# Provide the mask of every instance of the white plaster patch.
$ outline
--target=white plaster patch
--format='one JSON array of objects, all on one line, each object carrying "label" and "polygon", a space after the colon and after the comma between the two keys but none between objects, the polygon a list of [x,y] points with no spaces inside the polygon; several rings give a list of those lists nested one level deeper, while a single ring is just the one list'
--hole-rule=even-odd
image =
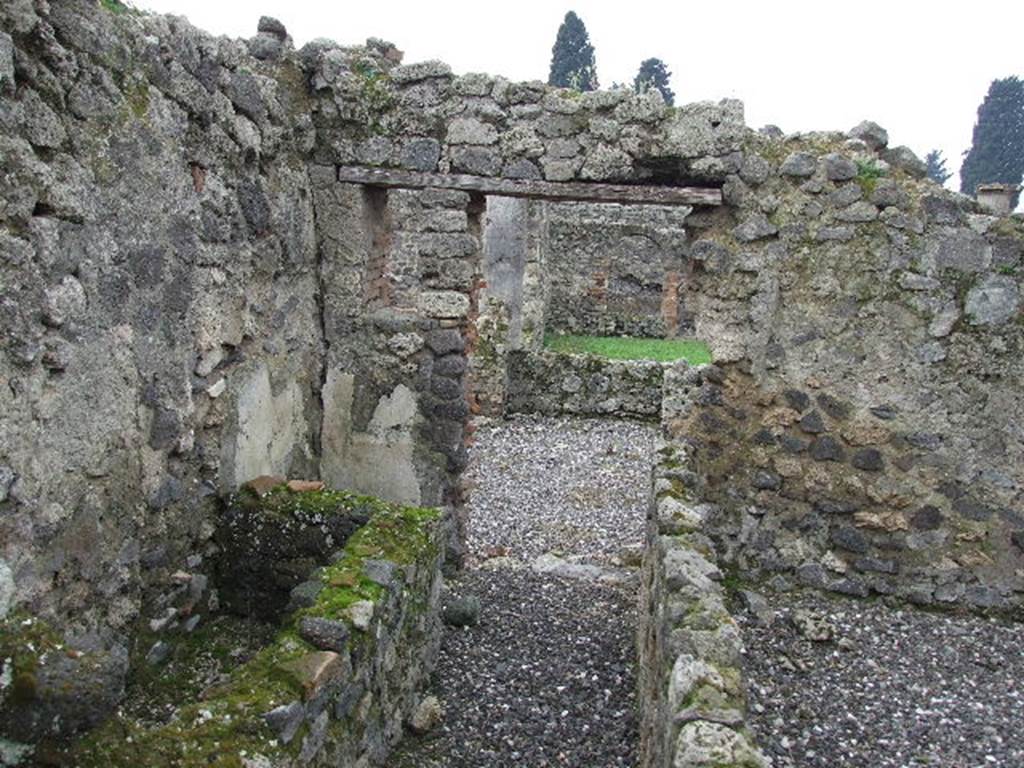
[{"label": "white plaster patch", "polygon": [[15,584],[12,570],[4,560],[0,559],[0,619],[6,618],[14,602],[15,588]]},{"label": "white plaster patch", "polygon": [[227,456],[222,469],[222,479],[227,487],[235,487],[255,477],[271,474],[286,475],[294,448],[303,441],[306,435],[302,394],[297,382],[291,380],[279,394],[273,395],[269,369],[261,362],[243,383],[237,394],[237,429],[233,440],[226,441]]}]

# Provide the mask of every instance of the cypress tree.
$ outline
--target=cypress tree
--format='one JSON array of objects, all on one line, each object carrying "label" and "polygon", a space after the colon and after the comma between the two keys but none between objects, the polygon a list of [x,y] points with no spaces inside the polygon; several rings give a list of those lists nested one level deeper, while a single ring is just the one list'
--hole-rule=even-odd
[{"label": "cypress tree", "polygon": [[985,98],[978,110],[971,148],[965,155],[961,168],[961,192],[974,196],[977,185],[987,183],[1019,184],[1024,176],[1024,82],[1013,76],[993,81]]},{"label": "cypress tree", "polygon": [[953,174],[946,169],[945,160],[940,150],[934,149],[926,155],[925,161],[927,168],[927,176],[938,184],[943,185]]},{"label": "cypress tree", "polygon": [[663,61],[657,58],[649,58],[641,63],[638,73],[634,81],[634,89],[637,93],[641,93],[651,88],[655,88],[660,91],[666,103],[670,106],[674,104],[674,94],[669,85],[669,79],[671,75]]},{"label": "cypress tree", "polygon": [[569,10],[559,28],[553,50],[548,84],[553,86],[574,88],[581,91],[592,91],[598,88],[594,50],[583,22],[574,12]]}]

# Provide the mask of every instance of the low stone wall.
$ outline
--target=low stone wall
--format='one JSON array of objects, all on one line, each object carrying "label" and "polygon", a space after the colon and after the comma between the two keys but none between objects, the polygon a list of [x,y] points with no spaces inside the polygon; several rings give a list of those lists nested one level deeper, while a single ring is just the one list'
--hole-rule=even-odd
[{"label": "low stone wall", "polygon": [[744,728],[746,701],[741,669],[742,642],[739,629],[726,608],[722,578],[711,541],[702,531],[710,508],[699,501],[689,449],[681,443],[666,443],[659,448],[655,467],[642,576],[638,663],[642,768],[764,768],[769,765]]},{"label": "low stone wall", "polygon": [[609,360],[595,356],[558,353],[547,351],[536,352],[517,350],[508,355],[508,411],[513,412],[530,412],[548,415],[561,414],[584,416],[614,416],[655,420],[660,414],[664,368],[659,362],[636,360]]},{"label": "low stone wall", "polygon": [[150,765],[275,767],[381,764],[420,701],[418,692],[431,672],[439,646],[440,630],[438,612],[444,544],[440,515],[436,510],[402,507],[342,492],[314,492],[312,497],[277,487],[263,499],[266,528],[273,535],[280,518],[294,506],[305,519],[319,506],[325,521],[336,512],[350,518],[369,511],[370,518],[331,559],[291,593],[294,610],[274,642],[232,673],[228,681],[205,692],[201,700],[184,704],[169,723],[156,727],[120,715],[84,739],[71,757],[71,764],[86,767],[137,766],[142,754]]}]

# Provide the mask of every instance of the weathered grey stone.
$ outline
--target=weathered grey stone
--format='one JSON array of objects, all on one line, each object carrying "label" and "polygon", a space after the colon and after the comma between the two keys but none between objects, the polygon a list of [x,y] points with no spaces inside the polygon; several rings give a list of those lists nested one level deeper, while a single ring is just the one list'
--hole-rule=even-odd
[{"label": "weathered grey stone", "polygon": [[60,327],[70,320],[74,319],[84,312],[87,302],[84,289],[80,282],[74,277],[68,275],[63,278],[59,284],[46,290],[43,311],[43,321],[48,325],[55,327]]},{"label": "weathered grey stone", "polygon": [[156,641],[150,648],[146,655],[146,661],[153,666],[158,666],[164,663],[171,653],[172,647],[170,644],[164,641]]},{"label": "weathered grey stone", "polygon": [[817,165],[817,157],[808,153],[799,152],[792,153],[786,157],[779,169],[779,173],[784,176],[788,176],[798,178],[806,178],[814,175]]},{"label": "weathered grey stone", "polygon": [[778,234],[778,228],[771,223],[764,214],[756,213],[749,217],[731,231],[733,235],[738,240],[742,242],[750,242],[774,236]]},{"label": "weathered grey stone", "polygon": [[324,745],[327,735],[329,722],[329,713],[325,710],[319,714],[311,724],[308,732],[303,739],[302,747],[299,753],[299,765],[309,764],[318,754]]},{"label": "weathered grey stone", "polygon": [[752,484],[756,488],[762,490],[771,490],[776,491],[781,488],[783,482],[781,477],[774,473],[761,470],[755,473]]},{"label": "weathered grey stone", "polygon": [[262,16],[258,22],[257,31],[260,33],[265,33],[273,35],[282,41],[287,38],[288,34],[284,24],[275,18],[267,16]]},{"label": "weathered grey stone", "polygon": [[436,170],[441,154],[441,145],[436,139],[428,138],[414,138],[403,143],[399,152],[399,164],[404,168],[417,171],[432,172]]},{"label": "weathered grey stone", "polygon": [[15,584],[13,572],[7,562],[0,558],[0,620],[6,618],[14,603],[15,593]]},{"label": "weathered grey stone", "polygon": [[752,186],[758,186],[767,181],[771,172],[771,166],[767,160],[760,156],[756,155],[746,155],[740,168],[739,173],[740,177],[748,184]]},{"label": "weathered grey stone", "polygon": [[846,550],[859,554],[864,554],[869,551],[870,545],[865,535],[855,528],[847,526],[839,526],[832,529],[830,538],[836,545]]},{"label": "weathered grey stone", "polygon": [[599,144],[595,149],[587,154],[580,172],[581,178],[605,181],[617,181],[629,179],[633,172],[633,160],[627,153],[620,149],[610,147],[604,144]]},{"label": "weathered grey stone", "polygon": [[766,768],[770,765],[761,753],[749,743],[745,737],[738,732],[724,725],[699,721],[684,725],[680,731],[675,745],[675,756],[672,763],[673,768],[716,768],[727,765],[731,768]]},{"label": "weathered grey stone", "polygon": [[867,146],[876,151],[885,148],[888,144],[889,137],[887,131],[876,123],[869,121],[863,121],[848,132],[849,136],[864,142]]},{"label": "weathered grey stone", "polygon": [[994,516],[995,512],[992,508],[967,495],[954,501],[953,506],[954,511],[966,518],[972,520],[982,522],[990,519]]},{"label": "weathered grey stone", "polygon": [[399,85],[407,85],[434,78],[449,79],[453,76],[450,66],[445,63],[435,60],[395,67],[389,73],[392,81]]},{"label": "weathered grey stone", "polygon": [[773,610],[765,597],[759,593],[752,590],[740,590],[739,594],[745,608],[755,619],[756,623],[760,626],[771,626],[775,619],[775,611]]},{"label": "weathered grey stone", "polygon": [[882,155],[885,161],[895,168],[902,170],[912,177],[919,179],[923,179],[927,174],[927,166],[909,147],[903,146],[899,146],[885,151]]},{"label": "weathered grey stone", "polygon": [[975,325],[997,325],[1005,323],[1018,315],[1021,303],[1020,292],[1017,282],[1013,277],[1005,275],[989,275],[970,289],[965,302],[965,312],[970,322]]},{"label": "weathered grey stone", "polygon": [[787,389],[782,393],[789,407],[799,412],[805,411],[809,408],[811,403],[810,398],[805,392],[795,389]]},{"label": "weathered grey stone", "polygon": [[311,580],[303,582],[291,590],[288,610],[294,610],[299,608],[308,607],[314,604],[317,597],[324,588],[324,582],[317,580]]},{"label": "weathered grey stone", "polygon": [[856,183],[847,183],[840,186],[828,196],[828,202],[832,205],[838,208],[845,207],[863,198],[863,192],[860,185]]},{"label": "weathered grey stone", "polygon": [[845,451],[840,443],[834,438],[828,435],[821,435],[812,442],[810,450],[812,457],[817,461],[822,461],[841,462],[845,460]]},{"label": "weathered grey stone", "polygon": [[463,317],[468,313],[470,307],[468,295],[454,291],[426,291],[420,294],[418,306],[421,313],[428,317],[439,318],[451,318],[455,319]]},{"label": "weathered grey stone", "polygon": [[300,701],[295,701],[277,707],[263,715],[263,719],[275,734],[282,744],[290,743],[303,723],[305,715],[305,709]]},{"label": "weathered grey stone", "polygon": [[350,606],[346,611],[355,628],[366,632],[370,627],[375,611],[373,602],[369,601],[358,601]]},{"label": "weathered grey stone", "polygon": [[0,90],[9,93],[13,92],[15,85],[14,54],[14,47],[12,38],[5,32],[0,32]]},{"label": "weathered grey stone", "polygon": [[835,213],[835,218],[841,221],[858,223],[874,221],[878,218],[878,208],[873,204],[866,201],[858,201],[840,210]]},{"label": "weathered grey stone", "polygon": [[410,719],[410,726],[414,732],[421,735],[428,732],[440,724],[444,716],[444,710],[439,700],[434,696],[427,696],[416,707]]},{"label": "weathered grey stone", "polygon": [[936,530],[940,528],[944,522],[944,518],[941,512],[937,507],[931,505],[927,505],[922,507],[911,516],[910,522],[912,527],[917,530],[930,531]]},{"label": "weathered grey stone", "polygon": [[826,176],[829,180],[838,182],[845,181],[855,178],[858,172],[856,164],[849,158],[843,155],[836,153],[829,153],[821,159]]},{"label": "weathered grey stone", "polygon": [[370,580],[377,584],[393,591],[397,591],[401,588],[404,578],[397,564],[390,560],[368,559],[363,564],[364,575]]},{"label": "weathered grey stone", "polygon": [[884,460],[880,451],[872,448],[856,450],[851,457],[851,464],[855,467],[862,470],[874,472],[878,472],[884,470]]},{"label": "weathered grey stone", "polygon": [[459,172],[487,176],[494,176],[500,174],[503,162],[500,154],[488,148],[476,146],[459,146],[452,149],[452,170]]},{"label": "weathered grey stone", "polygon": [[342,653],[347,647],[349,635],[349,630],[345,623],[330,619],[312,616],[304,616],[300,621],[298,630],[301,637],[319,650],[331,651]]},{"label": "weathered grey stone", "polygon": [[815,234],[815,239],[821,242],[828,242],[832,241],[839,242],[848,242],[856,236],[856,229],[851,226],[836,226],[834,227],[822,227],[817,230]]},{"label": "weathered grey stone", "polygon": [[818,411],[811,411],[801,418],[799,424],[801,430],[809,434],[819,434],[828,431],[823,419]]},{"label": "weathered grey stone", "polygon": [[484,145],[496,144],[498,137],[497,129],[492,125],[472,118],[457,118],[448,123],[447,141],[451,144]]},{"label": "weathered grey stone", "polygon": [[481,606],[479,598],[475,596],[463,596],[448,599],[442,603],[442,619],[451,626],[459,627],[476,626],[479,620]]}]

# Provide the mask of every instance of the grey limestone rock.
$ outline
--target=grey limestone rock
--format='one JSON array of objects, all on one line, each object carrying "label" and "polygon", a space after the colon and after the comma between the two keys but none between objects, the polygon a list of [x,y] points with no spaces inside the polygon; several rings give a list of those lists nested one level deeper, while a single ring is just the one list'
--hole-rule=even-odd
[{"label": "grey limestone rock", "polygon": [[812,442],[811,449],[811,455],[817,461],[823,461],[842,462],[845,458],[845,451],[840,443],[834,438],[828,435],[821,435]]},{"label": "grey limestone rock", "polygon": [[305,711],[301,702],[294,701],[287,704],[281,705],[263,715],[263,719],[284,745],[290,743],[305,719]]},{"label": "grey limestone rock", "polygon": [[312,645],[320,650],[332,651],[340,653],[347,647],[349,635],[348,626],[343,622],[321,617],[304,616],[299,623],[299,635]]},{"label": "grey limestone rock", "polygon": [[0,32],[0,89],[9,93],[13,92],[15,83],[14,58],[13,60],[14,50],[12,38],[5,32]]},{"label": "grey limestone rock", "polygon": [[742,242],[751,242],[762,239],[772,237],[778,234],[778,228],[770,222],[764,214],[756,213],[749,217],[733,229],[733,234],[736,239]]},{"label": "grey limestone rock", "polygon": [[324,588],[324,582],[317,580],[312,580],[303,582],[292,589],[290,593],[288,606],[287,610],[292,610],[313,605],[317,596]]},{"label": "grey limestone rock", "polygon": [[1021,304],[1020,289],[1014,277],[1007,275],[989,275],[973,287],[968,292],[965,304],[965,311],[971,323],[975,325],[997,325],[1005,323],[1018,315]]},{"label": "grey limestone rock", "polygon": [[399,66],[391,70],[390,75],[393,82],[400,85],[407,85],[434,78],[452,78],[452,70],[448,64],[436,60]]},{"label": "grey limestone rock", "polygon": [[463,627],[474,626],[478,623],[481,607],[480,598],[471,595],[450,598],[442,604],[442,618],[446,624],[456,627]]},{"label": "grey limestone rock", "polygon": [[885,148],[888,144],[888,135],[887,131],[876,123],[869,121],[863,121],[848,132],[849,137],[863,141],[867,146],[876,151]]},{"label": "grey limestone rock", "polygon": [[849,158],[843,155],[836,153],[831,153],[824,156],[822,159],[826,177],[830,180],[839,182],[849,180],[857,177],[858,169],[855,163]]},{"label": "grey limestone rock", "polygon": [[923,179],[927,174],[927,165],[908,147],[904,146],[900,146],[886,150],[883,154],[883,159],[893,167],[902,170],[911,176],[918,179]]},{"label": "grey limestone rock", "polygon": [[788,176],[798,178],[807,178],[813,176],[817,167],[817,160],[815,156],[808,153],[800,152],[792,153],[786,157],[779,169],[779,173],[784,176]]}]

